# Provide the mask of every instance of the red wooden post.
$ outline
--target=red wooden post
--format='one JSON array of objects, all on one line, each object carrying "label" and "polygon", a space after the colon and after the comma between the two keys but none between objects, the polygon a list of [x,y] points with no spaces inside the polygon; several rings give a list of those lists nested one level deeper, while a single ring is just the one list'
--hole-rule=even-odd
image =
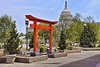
[{"label": "red wooden post", "polygon": [[34,29],[34,42],[33,45],[35,54],[37,51],[37,47],[36,49],[37,43],[37,23],[38,22],[34,21],[35,26]]},{"label": "red wooden post", "polygon": [[50,42],[49,41],[50,46],[49,44],[50,50],[51,52],[52,50],[52,24],[50,24],[50,36],[49,34],[50,38],[49,36]]}]

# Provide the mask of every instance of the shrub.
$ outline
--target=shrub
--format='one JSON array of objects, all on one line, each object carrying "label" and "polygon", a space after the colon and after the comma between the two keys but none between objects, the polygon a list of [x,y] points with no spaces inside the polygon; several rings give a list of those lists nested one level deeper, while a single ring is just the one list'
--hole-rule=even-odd
[{"label": "shrub", "polygon": [[100,46],[100,42],[98,46],[99,48]]},{"label": "shrub", "polygon": [[38,47],[40,50],[40,52],[46,52],[46,45],[38,45]]},{"label": "shrub", "polygon": [[59,45],[56,45],[55,52],[58,52],[59,47],[57,46]]},{"label": "shrub", "polygon": [[73,46],[67,46],[68,51],[69,50],[72,50],[73,48]]}]

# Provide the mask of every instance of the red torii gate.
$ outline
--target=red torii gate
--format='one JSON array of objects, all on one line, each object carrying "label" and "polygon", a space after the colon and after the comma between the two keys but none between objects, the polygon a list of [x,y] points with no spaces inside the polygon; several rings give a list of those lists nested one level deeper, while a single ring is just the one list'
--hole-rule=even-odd
[{"label": "red torii gate", "polygon": [[[25,15],[28,20],[29,18],[29,21],[33,21],[35,23],[33,24],[29,24],[31,25],[29,26],[34,28],[34,41],[33,46],[34,44],[33,48],[34,46],[34,50],[33,50],[35,54],[37,51],[37,46],[36,48],[37,42],[37,28],[46,29],[50,30],[49,41],[50,52],[51,50],[52,52],[52,30],[53,30],[55,29],[51,26],[57,23],[59,21],[50,21],[41,19],[34,17],[31,15]],[[49,24],[49,26],[45,26],[37,25],[37,22]]]}]

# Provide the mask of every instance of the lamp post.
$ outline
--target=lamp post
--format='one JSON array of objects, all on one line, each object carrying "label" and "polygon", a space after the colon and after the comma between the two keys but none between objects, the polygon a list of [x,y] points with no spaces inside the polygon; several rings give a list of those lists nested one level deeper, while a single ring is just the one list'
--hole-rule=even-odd
[{"label": "lamp post", "polygon": [[26,50],[28,50],[28,34],[27,36],[28,31],[29,19],[25,19],[26,31]]},{"label": "lamp post", "polygon": [[84,24],[84,31],[85,35],[84,33],[85,42],[85,46],[86,44],[86,24]]}]

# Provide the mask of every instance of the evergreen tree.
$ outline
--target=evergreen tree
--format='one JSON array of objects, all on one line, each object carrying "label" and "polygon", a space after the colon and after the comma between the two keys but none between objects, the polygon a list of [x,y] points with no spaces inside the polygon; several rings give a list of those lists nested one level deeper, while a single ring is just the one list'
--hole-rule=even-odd
[{"label": "evergreen tree", "polygon": [[19,43],[20,41],[19,36],[17,32],[15,22],[10,26],[12,26],[12,30],[10,32],[9,40],[8,38],[6,42],[4,45],[4,50],[6,53],[13,54],[17,54],[21,48],[20,46],[19,48]]},{"label": "evergreen tree", "polygon": [[64,31],[61,31],[60,39],[59,43],[58,47],[59,45],[59,49],[63,50],[66,49],[66,39],[64,33]]},{"label": "evergreen tree", "polygon": [[11,27],[13,20],[12,22],[12,17],[6,14],[5,14],[1,16],[0,19],[0,42],[2,43],[6,43],[6,41],[10,35],[9,36],[9,31],[13,28]]},{"label": "evergreen tree", "polygon": [[95,47],[95,43],[97,42],[96,35],[96,34],[92,29],[92,24],[90,23],[88,24],[87,25],[86,30],[82,32],[82,34],[80,38],[80,43],[81,47],[83,45],[88,45],[90,47]]}]

